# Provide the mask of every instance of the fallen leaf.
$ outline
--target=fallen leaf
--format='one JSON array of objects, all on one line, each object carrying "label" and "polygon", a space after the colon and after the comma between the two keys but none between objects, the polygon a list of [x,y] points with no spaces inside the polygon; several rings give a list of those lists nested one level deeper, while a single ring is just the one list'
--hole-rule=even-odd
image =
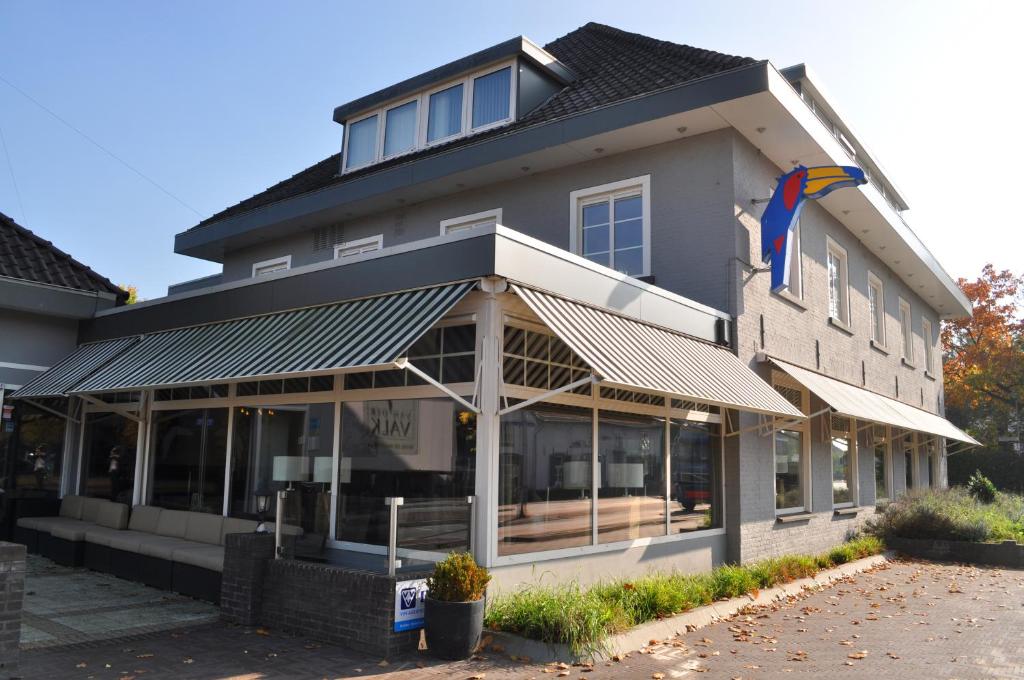
[{"label": "fallen leaf", "polygon": [[257,635],[266,636],[270,635],[270,631],[268,629],[263,627],[258,627],[255,631]]},{"label": "fallen leaf", "polygon": [[868,654],[867,650],[861,650],[861,651],[848,654],[848,658],[853,659],[862,659],[866,658]]}]

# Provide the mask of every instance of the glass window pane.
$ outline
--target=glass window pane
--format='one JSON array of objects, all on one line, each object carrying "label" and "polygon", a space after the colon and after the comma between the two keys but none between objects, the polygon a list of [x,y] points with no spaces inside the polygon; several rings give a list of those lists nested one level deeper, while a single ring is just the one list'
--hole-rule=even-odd
[{"label": "glass window pane", "polygon": [[603,226],[587,227],[583,228],[583,247],[582,254],[589,259],[591,255],[607,254],[610,248],[610,229],[608,225],[601,225]]},{"label": "glass window pane", "polygon": [[510,110],[511,66],[492,73],[474,79],[473,96],[473,115],[472,124],[473,128],[479,127],[509,118]]},{"label": "glass window pane", "polygon": [[424,335],[420,337],[408,351],[408,356],[411,358],[426,356],[438,356],[441,352],[441,329],[435,328],[427,331]]},{"label": "glass window pane", "polygon": [[634,247],[642,247],[643,243],[643,227],[642,220],[638,218],[624,221],[617,221],[615,225],[615,246],[616,250]]},{"label": "glass window pane", "polygon": [[599,421],[599,447],[600,481],[598,497],[598,541],[603,543],[666,535],[665,420],[650,416],[606,412],[601,411]]},{"label": "glass window pane", "polygon": [[643,274],[643,252],[642,248],[633,248],[625,250],[616,250],[614,264],[614,269],[628,275],[637,276]]},{"label": "glass window pane", "polygon": [[475,333],[476,327],[472,324],[467,325],[453,326],[443,328],[443,353],[447,355],[457,353],[467,353],[475,351]]},{"label": "glass window pane", "polygon": [[[341,457],[339,461],[337,539],[375,545],[387,545],[389,517],[384,497],[401,496],[411,503],[421,499],[460,499],[474,494],[476,417],[448,399],[422,399],[418,400],[388,400],[344,403],[342,412]],[[439,520],[433,513],[425,513],[419,528],[409,526],[409,517],[403,520],[404,531],[419,530],[435,539]],[[464,542],[465,526],[451,532]],[[403,547],[413,547],[407,536],[402,539]]]},{"label": "glass window pane", "polygon": [[503,555],[536,552],[592,544],[592,410],[539,404],[516,411],[501,418],[499,469],[498,554]]},{"label": "glass window pane", "polygon": [[888,473],[886,463],[886,447],[883,443],[875,446],[874,453],[876,500],[884,500],[888,498]]},{"label": "glass window pane", "polygon": [[460,355],[458,356],[445,356],[442,360],[442,383],[474,382],[475,378],[475,361],[473,356],[469,355]]},{"label": "glass window pane", "polygon": [[227,409],[195,409],[191,410],[154,412],[152,491],[151,505],[167,508],[220,514],[223,510],[224,470],[226,457]]},{"label": "glass window pane", "polygon": [[415,146],[418,101],[412,101],[389,110],[386,114],[386,119],[384,149],[384,156],[387,157],[410,150]]},{"label": "glass window pane", "polygon": [[797,431],[777,430],[774,437],[775,441],[775,464],[776,508],[781,510],[798,508],[803,507],[802,476],[802,433]]},{"label": "glass window pane", "polygon": [[348,146],[346,158],[346,169],[356,168],[376,160],[377,127],[378,115],[373,115],[350,125],[348,137]]},{"label": "glass window pane", "polygon": [[525,338],[525,330],[510,326],[506,326],[504,330],[504,353],[520,356],[524,356]]},{"label": "glass window pane", "polygon": [[[65,432],[65,419],[37,408],[23,401],[6,402],[14,406],[13,421],[3,421],[5,431],[13,425],[14,435],[8,443],[8,463],[12,468],[15,484],[11,485],[17,498],[56,498],[59,493]],[[66,412],[68,407],[66,400],[45,400],[49,407],[60,412]]]},{"label": "glass window pane", "polygon": [[610,266],[610,253],[606,252],[602,253],[596,253],[583,256],[588,260],[597,264],[604,266]]},{"label": "glass window pane", "polygon": [[721,526],[720,440],[712,425],[674,420],[671,424],[670,436],[671,474],[670,533],[674,534]]},{"label": "glass window pane", "polygon": [[833,504],[848,503],[853,502],[853,489],[851,455],[851,440],[844,437],[833,437],[831,444]]},{"label": "glass window pane", "polygon": [[584,227],[603,225],[609,224],[609,206],[607,202],[602,202],[593,204],[585,205],[582,210],[582,223]]},{"label": "glass window pane", "polygon": [[134,480],[138,424],[134,421],[114,413],[89,413],[86,418],[83,442],[82,495],[106,499],[131,505]]},{"label": "glass window pane", "polygon": [[633,219],[638,219],[642,218],[642,197],[639,195],[615,199],[615,218],[616,222]]},{"label": "glass window pane", "polygon": [[905,478],[906,489],[909,490],[913,488],[913,456],[911,451],[907,450],[905,453]]},{"label": "glass window pane", "polygon": [[462,129],[462,117],[463,85],[460,84],[432,94],[429,98],[427,133],[427,141],[431,142],[458,134]]}]

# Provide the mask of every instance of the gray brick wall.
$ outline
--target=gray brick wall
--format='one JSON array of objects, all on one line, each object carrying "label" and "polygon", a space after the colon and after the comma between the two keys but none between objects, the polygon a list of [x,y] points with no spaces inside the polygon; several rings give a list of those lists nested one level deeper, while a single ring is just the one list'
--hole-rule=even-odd
[{"label": "gray brick wall", "polygon": [[0,542],[0,680],[19,677],[18,673],[20,632],[25,585],[26,549],[24,545]]},{"label": "gray brick wall", "polygon": [[222,574],[220,607],[222,616],[225,620],[243,625],[254,625],[259,622],[266,565],[274,556],[275,540],[273,534],[241,533],[226,535],[224,567]]}]

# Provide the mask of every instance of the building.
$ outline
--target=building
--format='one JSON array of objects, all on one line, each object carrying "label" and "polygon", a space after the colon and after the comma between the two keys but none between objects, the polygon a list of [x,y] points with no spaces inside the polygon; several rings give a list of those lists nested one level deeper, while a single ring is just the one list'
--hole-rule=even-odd
[{"label": "building", "polygon": [[[786,68],[589,24],[543,47],[517,37],[335,108],[342,151],[177,235],[175,252],[223,264],[221,274],[172,286],[167,297],[99,312],[79,325],[79,350],[14,396],[81,404],[80,449],[66,451],[65,465],[82,472],[65,480],[63,493],[106,494],[101,464],[111,438],[135,442],[140,459],[120,489],[134,503],[237,517],[254,516],[260,490],[293,487],[285,512],[304,529],[304,549],[381,556],[390,542],[393,497],[399,557],[429,560],[453,548],[470,548],[503,588],[542,571],[585,579],[652,568],[696,570],[788,552],[824,549],[857,530],[881,502],[914,487],[944,484],[946,444],[974,441],[943,418],[939,321],[969,314],[969,302],[904,220],[907,203],[804,66]],[[760,213],[780,174],[795,165],[859,165],[871,182],[808,205],[801,218],[789,291],[773,294],[759,259]]]},{"label": "building", "polygon": [[[78,323],[102,310],[113,308],[125,300],[124,292],[108,280],[0,212],[0,399],[32,381],[76,349],[78,342]],[[13,504],[22,503],[24,512],[37,513],[54,504],[63,485],[72,483],[74,478],[63,464],[66,399],[51,403],[5,402],[0,425],[0,453],[3,500],[1,513],[5,523],[15,514],[10,511]]]}]

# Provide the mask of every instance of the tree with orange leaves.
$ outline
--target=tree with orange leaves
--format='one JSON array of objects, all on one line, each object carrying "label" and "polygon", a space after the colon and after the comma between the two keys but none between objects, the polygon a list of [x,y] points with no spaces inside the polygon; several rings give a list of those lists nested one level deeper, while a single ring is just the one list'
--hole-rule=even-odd
[{"label": "tree with orange leaves", "polygon": [[1024,435],[1021,420],[1021,411],[1024,407],[1024,321],[1021,317],[1024,277],[1015,276],[1008,270],[998,271],[989,263],[976,281],[959,280],[958,284],[972,303],[972,317],[947,322],[943,325],[944,371],[946,402],[951,415],[987,445],[993,446],[1012,429],[1019,443]]}]

